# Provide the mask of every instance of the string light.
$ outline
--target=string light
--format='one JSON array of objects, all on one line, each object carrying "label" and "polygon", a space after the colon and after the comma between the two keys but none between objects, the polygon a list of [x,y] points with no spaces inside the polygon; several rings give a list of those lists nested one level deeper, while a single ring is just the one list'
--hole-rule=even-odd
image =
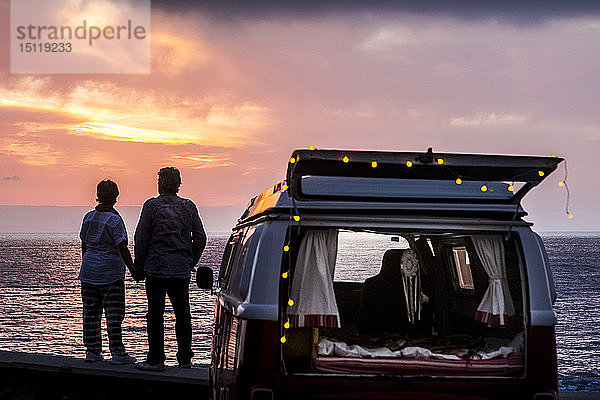
[{"label": "string light", "polygon": [[286,244],[283,248],[284,251],[287,252],[290,250],[289,246],[287,245]]},{"label": "string light", "polygon": [[280,340],[281,343],[285,343],[287,339],[286,338],[285,336],[282,336]]},{"label": "string light", "polygon": [[311,146],[310,145],[309,150],[315,150],[315,146]]},{"label": "string light", "polygon": [[295,303],[293,299],[289,299],[288,302],[288,304],[291,308]]},{"label": "string light", "polygon": [[564,174],[563,178],[558,184],[559,186],[564,188],[565,190],[566,195],[565,214],[566,212],[568,218],[571,219],[573,218],[573,215],[570,211],[570,191],[567,183],[568,173],[567,161],[565,158],[564,163]]},{"label": "string light", "polygon": [[[559,187],[564,187],[567,191],[567,202],[566,211],[568,218],[573,218],[573,214],[569,210],[569,191],[568,187],[566,183],[566,159],[565,162],[565,179],[558,182]],[[485,184],[480,187],[481,192],[486,192],[489,190],[488,186]],[[405,162],[406,167],[411,168],[414,164],[410,159]],[[445,161],[443,158],[437,158],[436,161],[438,165],[443,165]],[[514,181],[512,185],[511,183],[506,189],[510,192],[514,192]],[[455,180],[456,185],[462,185],[463,181],[459,176]],[[371,168],[378,168],[378,161],[371,161]],[[346,155],[341,159],[345,163],[350,163],[350,158]],[[542,170],[538,170],[537,172],[540,177],[544,177],[546,173]],[[290,163],[294,163],[298,161],[300,157],[296,156],[296,158],[290,158]],[[300,220],[300,216],[296,215],[293,217],[294,221],[299,222]],[[288,185],[283,185],[282,190],[284,191],[288,189]],[[309,150],[315,150],[315,146],[309,146]],[[289,247],[285,245],[284,251],[289,251]],[[558,156],[552,156],[556,158]]]},{"label": "string light", "polygon": [[288,277],[288,273],[287,271],[282,273],[282,278],[285,279]]},{"label": "string light", "polygon": [[284,323],[284,327],[285,329],[289,329],[290,327],[290,325],[289,321],[287,321]]}]

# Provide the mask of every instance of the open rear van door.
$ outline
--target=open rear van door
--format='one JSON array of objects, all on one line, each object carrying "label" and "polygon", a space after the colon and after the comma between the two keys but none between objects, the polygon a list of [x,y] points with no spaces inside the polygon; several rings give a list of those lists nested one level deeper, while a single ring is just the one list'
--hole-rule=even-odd
[{"label": "open rear van door", "polygon": [[346,152],[335,150],[295,150],[288,165],[287,178],[291,196],[297,200],[333,199],[340,200],[363,200],[368,197],[372,201],[397,201],[415,202],[432,201],[438,203],[477,203],[518,204],[525,194],[549,175],[563,159],[558,157],[512,156],[467,154],[433,153],[430,148],[427,153],[357,151]]}]

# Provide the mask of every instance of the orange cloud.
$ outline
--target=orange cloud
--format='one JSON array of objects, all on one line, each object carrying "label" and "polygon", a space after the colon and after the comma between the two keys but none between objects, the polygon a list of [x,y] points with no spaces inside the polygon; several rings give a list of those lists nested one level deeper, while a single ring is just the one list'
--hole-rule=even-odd
[{"label": "orange cloud", "polygon": [[173,75],[177,75],[185,70],[194,69],[208,61],[210,57],[208,51],[204,49],[201,43],[197,40],[192,40],[163,31],[152,32],[152,43],[153,73],[159,72]]},{"label": "orange cloud", "polygon": [[238,104],[223,104],[217,99],[202,99],[179,101],[167,95],[163,97],[147,89],[143,90],[120,87],[110,83],[86,81],[76,85],[68,92],[60,94],[51,94],[52,86],[47,78],[39,78],[27,77],[20,80],[12,87],[0,87],[0,107],[50,111],[64,114],[85,122],[63,127],[78,135],[87,135],[110,140],[149,143],[181,144],[190,143],[228,147],[237,147],[243,142],[248,143],[253,132],[262,129],[268,125],[268,111],[265,107],[245,102]]},{"label": "orange cloud", "polygon": [[0,151],[6,156],[11,155],[16,156],[20,159],[20,163],[32,166],[39,166],[43,167],[48,166],[53,166],[57,164],[59,156],[56,152],[52,151],[51,147],[47,144],[33,143],[23,143],[4,141],[0,147]]},{"label": "orange cloud", "polygon": [[189,155],[185,156],[179,155],[174,155],[170,158],[184,163],[184,165],[189,165],[196,169],[208,168],[223,167],[227,167],[237,165],[232,162],[230,158],[217,155]]}]

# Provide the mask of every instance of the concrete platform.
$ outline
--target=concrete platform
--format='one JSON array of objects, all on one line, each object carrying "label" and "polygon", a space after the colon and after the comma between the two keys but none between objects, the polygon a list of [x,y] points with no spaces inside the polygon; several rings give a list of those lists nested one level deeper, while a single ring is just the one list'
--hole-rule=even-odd
[{"label": "concrete platform", "polygon": [[[195,365],[190,369],[183,369],[169,366],[164,372],[151,372],[138,370],[132,365],[115,366],[106,361],[102,362],[88,363],[82,360],[69,357],[4,351],[0,351],[0,400],[9,399],[17,400],[56,399],[66,400],[73,399],[96,399],[141,398],[145,399],[184,398],[209,399],[208,382],[208,365]],[[600,392],[563,392],[560,393],[560,400],[585,400],[600,399]]]},{"label": "concrete platform", "polygon": [[90,375],[130,379],[144,381],[178,383],[208,386],[208,365],[195,365],[189,369],[174,367],[169,367],[163,372],[153,372],[138,370],[132,365],[111,365],[109,361],[94,362],[92,363],[69,357],[2,351],[0,351],[0,368],[21,369],[79,375]]},{"label": "concrete platform", "polygon": [[573,392],[561,391],[559,394],[559,399],[562,400],[589,400],[600,399],[600,392]]},{"label": "concrete platform", "polygon": [[0,351],[0,400],[25,400],[52,399],[69,400],[73,399],[106,400],[142,398],[146,400],[172,398],[209,399],[208,365],[196,365],[190,369],[183,369],[169,366],[164,372],[153,372],[137,370],[133,365],[114,366],[107,361],[90,363],[70,357]]}]

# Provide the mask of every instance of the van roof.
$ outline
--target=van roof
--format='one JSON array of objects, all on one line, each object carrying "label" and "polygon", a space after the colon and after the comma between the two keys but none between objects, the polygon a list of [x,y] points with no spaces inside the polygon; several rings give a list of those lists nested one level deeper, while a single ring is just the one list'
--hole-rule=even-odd
[{"label": "van roof", "polygon": [[519,156],[445,153],[435,153],[430,149],[424,153],[411,152],[354,151],[336,150],[295,150],[291,155],[287,170],[286,182],[280,182],[252,199],[240,222],[247,221],[269,210],[283,209],[328,210],[356,210],[380,212],[384,210],[431,214],[442,213],[465,213],[471,216],[480,213],[500,219],[520,217],[526,214],[519,204],[525,194],[553,172],[563,159],[558,157]]}]

